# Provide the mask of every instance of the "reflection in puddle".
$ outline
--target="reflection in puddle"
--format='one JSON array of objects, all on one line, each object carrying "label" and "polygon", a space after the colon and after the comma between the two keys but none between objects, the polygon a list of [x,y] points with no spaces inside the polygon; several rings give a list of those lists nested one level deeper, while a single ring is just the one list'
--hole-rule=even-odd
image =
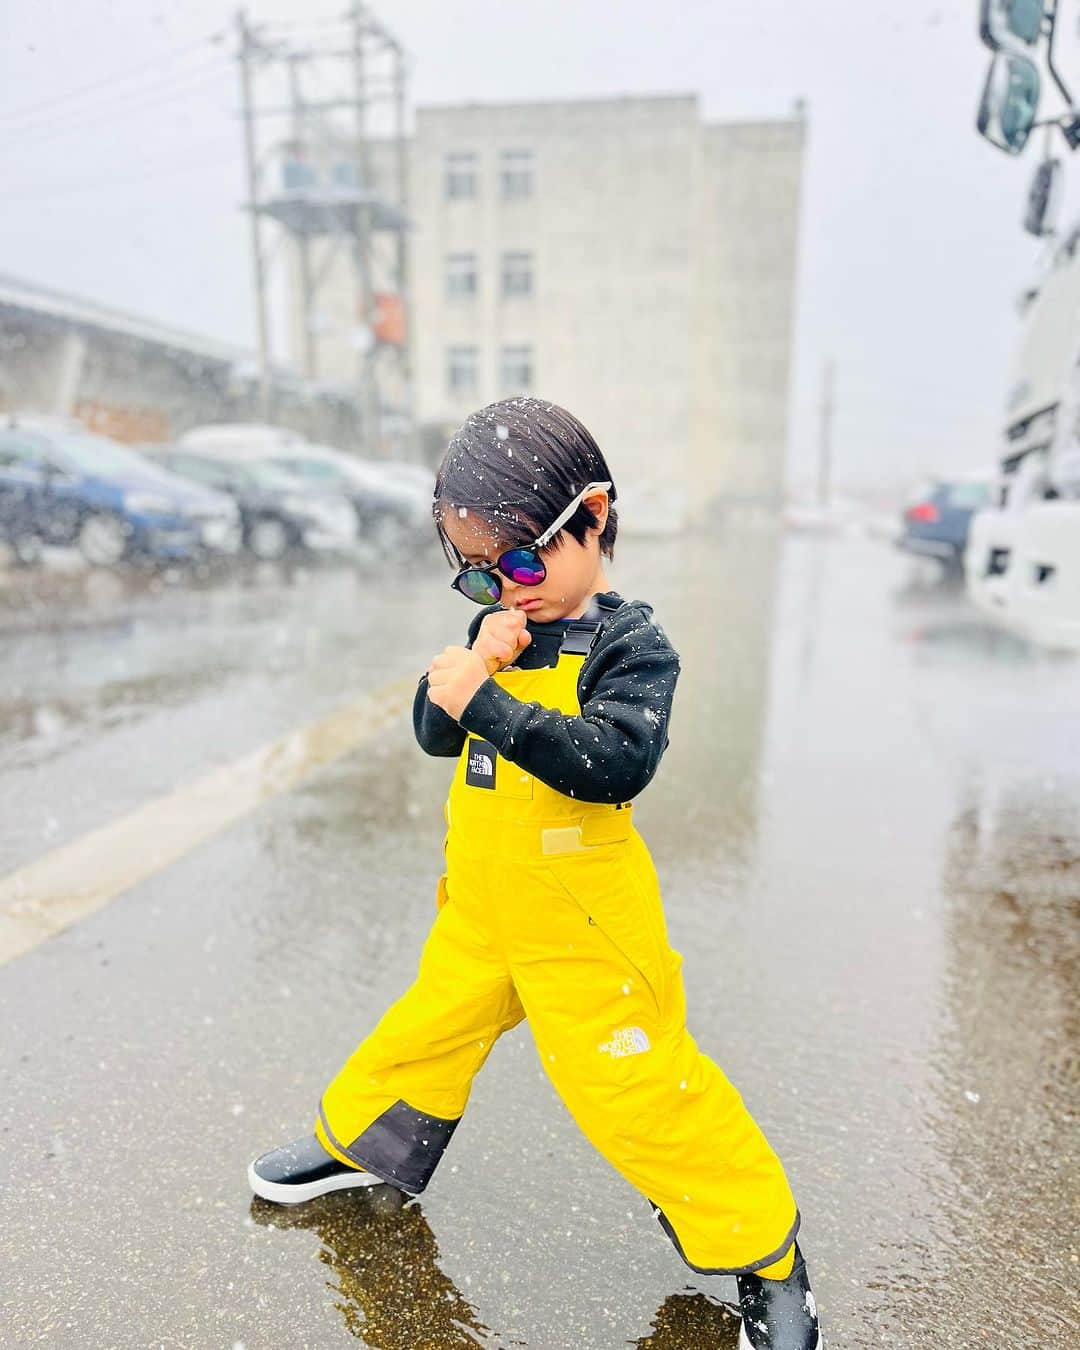
[{"label": "reflection in puddle", "polygon": [[0,939],[0,962],[11,960],[113,900],[276,796],[300,786],[310,775],[378,734],[397,719],[411,701],[412,677],[389,685],[279,739],[75,840],[0,878],[0,919],[5,923]]},{"label": "reflection in puddle", "polygon": [[999,667],[1041,665],[1057,660],[1069,659],[1068,655],[1049,652],[994,624],[968,601],[963,580],[949,575],[929,584],[915,575],[891,592],[892,607],[904,625],[896,634],[910,644],[947,655],[954,654],[971,658],[981,671],[990,661]]},{"label": "reflection in puddle", "polygon": [[112,681],[103,679],[80,688],[72,685],[72,693],[47,695],[31,686],[0,695],[0,749],[5,767],[18,768],[26,764],[39,765],[58,755],[67,753],[90,733],[99,733],[142,720],[169,707],[178,707],[209,691],[240,668],[223,662],[207,663],[196,669],[153,672]]},{"label": "reflection in puddle", "polygon": [[450,1350],[479,1345],[523,1346],[523,1340],[496,1338],[479,1319],[475,1309],[438,1266],[438,1245],[418,1203],[399,1208],[401,1196],[390,1187],[377,1187],[366,1197],[340,1191],[294,1207],[278,1206],[254,1197],[250,1212],[254,1221],[264,1227],[304,1229],[316,1233],[323,1244],[317,1256],[333,1273],[337,1282],[330,1285],[347,1329],[355,1338],[378,1350]]},{"label": "reflection in puddle", "polygon": [[668,1296],[652,1321],[653,1330],[649,1335],[628,1343],[638,1350],[736,1350],[741,1319],[731,1307],[715,1303],[701,1293],[691,1292],[686,1294]]},{"label": "reflection in puddle", "polygon": [[[322,1242],[316,1256],[334,1273],[334,1282],[328,1285],[349,1333],[374,1350],[453,1350],[481,1345],[507,1350],[530,1344],[518,1336],[493,1332],[439,1266],[439,1246],[418,1202],[402,1204],[403,1197],[391,1187],[377,1187],[366,1193],[336,1192],[297,1206],[278,1206],[256,1197],[251,1201],[250,1218],[264,1228],[311,1230]],[[693,1290],[668,1297],[652,1319],[650,1334],[626,1343],[640,1350],[736,1350],[740,1320],[734,1309]]]},{"label": "reflection in puddle", "polygon": [[126,564],[117,569],[87,567],[74,556],[55,560],[44,568],[0,569],[0,630],[38,630],[74,620],[80,624],[109,619],[113,613],[129,613],[144,602],[154,605],[166,591],[193,596],[263,591],[272,596],[303,584],[307,579],[336,574],[363,578],[368,560],[358,557],[327,558],[299,556],[274,562],[245,558],[217,559],[189,565]]}]

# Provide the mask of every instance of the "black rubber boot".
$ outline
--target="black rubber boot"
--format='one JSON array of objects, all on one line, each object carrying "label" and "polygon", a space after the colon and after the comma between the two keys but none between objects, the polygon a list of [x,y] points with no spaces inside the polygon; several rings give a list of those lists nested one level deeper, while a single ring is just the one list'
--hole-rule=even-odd
[{"label": "black rubber boot", "polygon": [[802,1253],[796,1243],[794,1268],[788,1278],[781,1281],[762,1278],[753,1274],[737,1276],[740,1308],[743,1318],[739,1344],[741,1350],[823,1350],[824,1344],[819,1327],[815,1301],[810,1286]]},{"label": "black rubber boot", "polygon": [[248,1179],[252,1190],[262,1198],[282,1204],[298,1204],[331,1191],[350,1188],[385,1185],[382,1179],[367,1171],[347,1166],[325,1151],[313,1133],[264,1154],[249,1164]]}]

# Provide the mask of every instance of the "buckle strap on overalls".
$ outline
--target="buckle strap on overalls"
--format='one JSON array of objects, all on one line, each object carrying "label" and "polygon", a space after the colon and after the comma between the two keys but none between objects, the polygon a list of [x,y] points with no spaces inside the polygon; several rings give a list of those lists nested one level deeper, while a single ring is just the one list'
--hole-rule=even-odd
[{"label": "buckle strap on overalls", "polygon": [[[618,805],[614,812],[591,815],[566,826],[543,828],[541,832],[541,850],[546,855],[582,851],[606,843],[624,841],[632,831],[631,807],[628,803]],[[595,594],[583,615],[567,622],[560,649],[560,655],[587,655],[591,650],[606,618],[620,607],[620,602],[602,594]]]},{"label": "buckle strap on overalls", "polygon": [[598,594],[593,596],[587,609],[583,615],[569,621],[566,625],[560,649],[560,655],[588,655],[606,618],[620,607],[619,603],[602,594]]}]

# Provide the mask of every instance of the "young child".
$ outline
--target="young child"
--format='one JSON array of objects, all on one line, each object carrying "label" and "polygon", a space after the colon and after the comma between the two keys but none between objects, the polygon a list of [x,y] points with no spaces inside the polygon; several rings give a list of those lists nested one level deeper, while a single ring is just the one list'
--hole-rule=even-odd
[{"label": "young child", "polygon": [[388,1183],[413,1196],[425,1189],[465,1109],[473,1080],[500,1034],[528,1017],[543,1068],[586,1137],[649,1202],[680,1256],[695,1272],[736,1275],[743,1320],[740,1345],[759,1350],[815,1350],[822,1345],[806,1268],[795,1240],[800,1219],[782,1167],[733,1086],[697,1047],[686,1026],[680,955],[669,946],[655,870],[633,822],[632,800],[651,780],[664,749],[679,660],[647,604],[611,593],[603,568],[616,540],[615,491],[605,459],[583,424],[558,406],[530,398],[498,402],[472,415],[450,443],[436,478],[433,514],[458,592],[484,607],[469,627],[468,643],[435,655],[416,693],[413,726],[424,751],[458,760],[446,807],[446,874],[439,880],[436,917],[422,953],[417,979],[362,1042],[324,1093],[313,1134],[263,1155],[248,1170],[253,1191],[287,1205],[336,1189]]}]

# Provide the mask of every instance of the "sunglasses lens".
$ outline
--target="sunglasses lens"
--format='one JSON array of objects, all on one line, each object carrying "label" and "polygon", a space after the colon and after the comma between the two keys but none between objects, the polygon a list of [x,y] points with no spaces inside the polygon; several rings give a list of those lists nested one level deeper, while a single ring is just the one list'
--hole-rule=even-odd
[{"label": "sunglasses lens", "polygon": [[470,569],[459,574],[455,584],[462,594],[476,603],[487,605],[496,603],[500,599],[501,587],[497,578],[492,573],[477,569]]},{"label": "sunglasses lens", "polygon": [[516,548],[503,553],[498,560],[499,569],[518,585],[533,586],[540,584],[546,578],[546,568],[537,551],[532,548]]}]

